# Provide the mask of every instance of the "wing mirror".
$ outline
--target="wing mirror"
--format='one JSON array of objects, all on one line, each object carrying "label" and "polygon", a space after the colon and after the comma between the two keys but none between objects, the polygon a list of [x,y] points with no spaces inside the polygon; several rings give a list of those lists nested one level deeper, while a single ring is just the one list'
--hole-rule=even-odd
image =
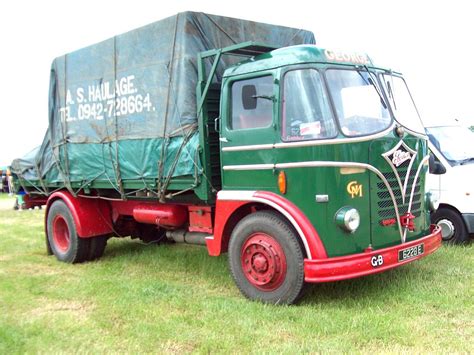
[{"label": "wing mirror", "polygon": [[429,164],[429,173],[436,175],[446,174],[446,169],[445,167],[439,160],[435,159],[434,155],[430,153]]}]

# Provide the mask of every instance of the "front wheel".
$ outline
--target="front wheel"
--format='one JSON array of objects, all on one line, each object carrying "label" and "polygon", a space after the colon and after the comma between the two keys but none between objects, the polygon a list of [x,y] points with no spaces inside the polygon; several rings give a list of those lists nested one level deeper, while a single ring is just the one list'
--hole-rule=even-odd
[{"label": "front wheel", "polygon": [[242,219],[233,230],[229,246],[229,263],[232,275],[239,289],[247,298],[273,304],[292,304],[300,297],[304,284],[304,257],[298,237],[288,222],[272,211],[261,211],[249,215]]}]

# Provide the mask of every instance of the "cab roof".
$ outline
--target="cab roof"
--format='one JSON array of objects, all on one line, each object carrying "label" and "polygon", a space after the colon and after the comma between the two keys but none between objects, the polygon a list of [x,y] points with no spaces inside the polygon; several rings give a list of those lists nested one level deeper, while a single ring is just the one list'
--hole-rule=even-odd
[{"label": "cab roof", "polygon": [[224,77],[228,77],[243,74],[276,68],[284,66],[308,63],[339,64],[351,66],[365,66],[377,69],[387,70],[386,69],[375,67],[368,55],[364,53],[357,53],[345,52],[318,47],[314,45],[297,45],[278,49],[251,58],[227,69],[224,73]]}]

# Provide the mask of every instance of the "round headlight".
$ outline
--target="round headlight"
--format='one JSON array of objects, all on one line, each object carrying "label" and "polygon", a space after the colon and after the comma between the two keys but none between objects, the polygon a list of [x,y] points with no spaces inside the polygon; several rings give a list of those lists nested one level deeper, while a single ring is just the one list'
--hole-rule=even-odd
[{"label": "round headlight", "polygon": [[346,231],[351,233],[355,232],[358,228],[360,224],[360,215],[358,211],[354,208],[346,206],[337,211],[335,216],[335,220],[339,227]]}]

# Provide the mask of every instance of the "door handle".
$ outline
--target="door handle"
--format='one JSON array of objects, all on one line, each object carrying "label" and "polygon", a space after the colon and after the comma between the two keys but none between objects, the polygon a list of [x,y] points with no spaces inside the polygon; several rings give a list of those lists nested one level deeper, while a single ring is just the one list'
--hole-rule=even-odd
[{"label": "door handle", "polygon": [[219,140],[221,142],[227,143],[230,141],[225,137],[220,137]]}]

